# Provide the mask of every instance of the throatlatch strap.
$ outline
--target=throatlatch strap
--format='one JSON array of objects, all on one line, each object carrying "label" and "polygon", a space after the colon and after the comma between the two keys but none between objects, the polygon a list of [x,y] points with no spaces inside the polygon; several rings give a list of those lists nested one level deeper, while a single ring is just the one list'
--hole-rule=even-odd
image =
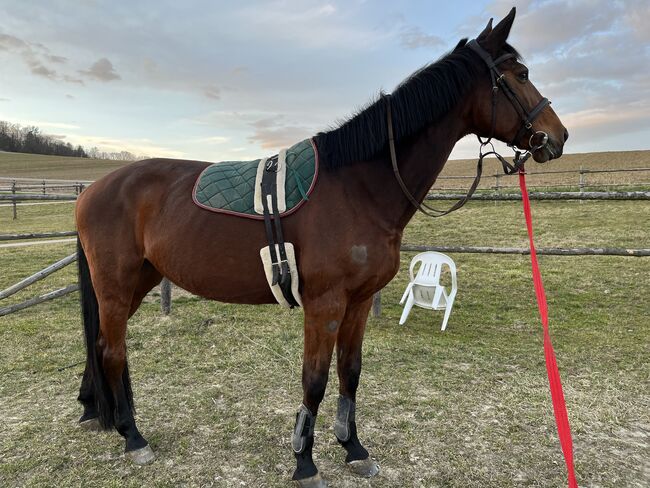
[{"label": "throatlatch strap", "polygon": [[543,328],[544,340],[544,351],[546,366],[554,412],[559,438],[565,461],[567,467],[569,488],[578,488],[574,470],[572,438],[560,376],[553,347],[551,341],[548,325],[548,307],[534,244],[531,212],[529,199],[525,179],[525,173],[522,167],[519,172],[519,180],[530,246],[530,252],[534,285],[540,315]]}]

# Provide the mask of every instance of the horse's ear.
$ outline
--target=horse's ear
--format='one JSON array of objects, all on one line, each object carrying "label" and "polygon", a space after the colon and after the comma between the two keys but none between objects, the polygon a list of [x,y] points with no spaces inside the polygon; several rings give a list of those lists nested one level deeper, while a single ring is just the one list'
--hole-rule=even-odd
[{"label": "horse's ear", "polygon": [[507,16],[496,25],[486,37],[484,47],[494,55],[498,54],[505,43],[509,35],[516,13],[516,9],[514,6]]},{"label": "horse's ear", "polygon": [[485,38],[492,30],[492,28],[493,18],[490,18],[485,28],[476,38],[481,40]]}]

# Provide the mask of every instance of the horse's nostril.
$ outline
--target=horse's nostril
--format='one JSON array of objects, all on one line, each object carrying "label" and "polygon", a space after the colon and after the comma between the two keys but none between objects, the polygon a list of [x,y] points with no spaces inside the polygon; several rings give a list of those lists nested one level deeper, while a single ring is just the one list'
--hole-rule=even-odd
[{"label": "horse's nostril", "polygon": [[564,139],[565,143],[566,141],[569,137],[569,134],[567,129],[565,127],[564,132]]}]

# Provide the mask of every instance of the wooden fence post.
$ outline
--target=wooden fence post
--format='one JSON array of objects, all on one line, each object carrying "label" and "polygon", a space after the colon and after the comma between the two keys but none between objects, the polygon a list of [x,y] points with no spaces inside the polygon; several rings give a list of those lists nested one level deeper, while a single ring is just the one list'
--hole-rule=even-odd
[{"label": "wooden fence post", "polygon": [[579,190],[581,193],[584,192],[585,184],[585,173],[583,169],[583,166],[581,165],[579,173]]},{"label": "wooden fence post", "polygon": [[372,308],[372,316],[375,317],[380,317],[381,315],[381,291],[379,291],[373,295]]},{"label": "wooden fence post", "polygon": [[[17,218],[17,202],[14,198],[13,203],[13,220],[16,220]],[[15,197],[16,191],[16,183],[15,179],[12,183],[12,193]]]},{"label": "wooden fence post", "polygon": [[163,278],[160,286],[161,300],[161,312],[165,315],[169,315],[171,311],[171,290],[172,286],[170,281],[166,278]]}]

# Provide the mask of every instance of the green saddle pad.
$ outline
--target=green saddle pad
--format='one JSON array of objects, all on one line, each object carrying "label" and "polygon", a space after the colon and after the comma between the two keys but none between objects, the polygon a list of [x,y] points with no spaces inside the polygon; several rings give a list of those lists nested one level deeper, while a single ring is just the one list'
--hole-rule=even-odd
[{"label": "green saddle pad", "polygon": [[[216,212],[251,218],[263,219],[263,215],[256,213],[254,206],[255,183],[258,166],[261,159],[250,161],[226,161],[212,164],[202,171],[195,183],[192,196],[195,203],[202,208]],[[314,144],[310,138],[296,144],[287,150],[285,163],[286,167],[285,189],[286,209],[281,215],[286,215],[295,211],[307,200],[315,185],[318,169],[318,159]]]}]

